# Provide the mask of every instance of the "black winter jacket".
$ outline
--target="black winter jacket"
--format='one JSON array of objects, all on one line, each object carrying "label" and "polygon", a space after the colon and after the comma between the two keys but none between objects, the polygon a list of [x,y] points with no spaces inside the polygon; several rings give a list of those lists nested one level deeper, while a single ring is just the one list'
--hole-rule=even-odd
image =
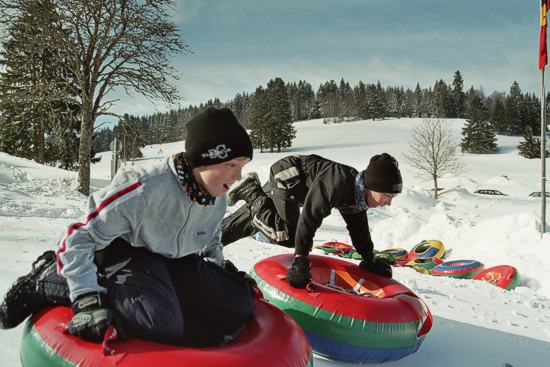
[{"label": "black winter jacket", "polygon": [[[291,156],[281,159],[272,166],[271,173],[271,181],[273,196],[278,197],[277,192],[287,191],[286,200],[296,200],[302,207],[295,236],[295,242],[296,254],[303,255],[308,255],[312,247],[314,235],[325,217],[329,216],[333,208],[338,209],[346,223],[354,247],[364,259],[373,259],[373,245],[370,234],[366,210],[362,210],[357,206],[355,194],[356,186],[355,182],[358,172],[355,168],[326,159],[317,155],[302,155],[300,156]],[[286,190],[277,190],[273,179],[274,173],[283,171],[292,167],[296,167],[299,173],[299,179],[294,178],[293,182],[282,183]]]}]

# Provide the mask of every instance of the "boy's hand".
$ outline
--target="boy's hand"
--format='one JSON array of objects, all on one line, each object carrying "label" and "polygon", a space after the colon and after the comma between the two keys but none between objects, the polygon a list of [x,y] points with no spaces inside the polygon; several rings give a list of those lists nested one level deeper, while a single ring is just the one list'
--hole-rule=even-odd
[{"label": "boy's hand", "polygon": [[293,261],[292,265],[289,267],[288,272],[286,277],[286,281],[293,287],[298,288],[305,288],[309,282],[312,276],[310,271],[311,265],[309,258],[306,256],[296,256]]},{"label": "boy's hand", "polygon": [[385,277],[392,278],[392,270],[390,265],[384,262],[377,259],[370,261],[366,260],[362,260],[359,265],[359,267],[367,271],[381,275]]},{"label": "boy's hand", "polygon": [[84,340],[98,343],[102,342],[106,331],[113,322],[113,315],[112,311],[105,307],[106,301],[106,294],[98,292],[92,292],[79,297],[72,303],[72,309],[75,314],[71,320],[68,329],[70,334],[77,336]]}]

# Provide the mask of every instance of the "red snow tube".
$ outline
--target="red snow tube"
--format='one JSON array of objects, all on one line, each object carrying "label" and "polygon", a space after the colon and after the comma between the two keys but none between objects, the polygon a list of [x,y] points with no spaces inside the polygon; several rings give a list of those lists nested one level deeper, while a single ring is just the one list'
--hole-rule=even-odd
[{"label": "red snow tube", "polygon": [[326,256],[310,255],[312,281],[305,290],[291,287],[284,278],[293,259],[292,255],[286,254],[268,258],[256,263],[250,273],[256,280],[266,299],[292,316],[305,332],[315,352],[335,359],[363,363],[382,362],[400,359],[417,351],[432,326],[432,316],[424,302],[410,290],[396,281],[363,270],[353,263]]},{"label": "red snow tube", "polygon": [[336,241],[329,241],[315,247],[322,250],[327,253],[331,253],[337,255],[354,251],[354,247],[348,244]]},{"label": "red snow tube", "polygon": [[501,265],[488,268],[476,274],[472,279],[477,280],[482,280],[490,283],[498,287],[508,290],[515,288],[519,283],[519,275],[517,270],[515,267],[508,265]]},{"label": "red snow tube", "polygon": [[87,342],[63,332],[64,328],[63,324],[67,324],[73,315],[69,307],[50,308],[36,315],[27,322],[21,346],[21,359],[23,367],[69,367],[73,366],[86,367],[128,367],[175,366],[179,367],[202,366],[250,367],[263,366],[269,367],[292,366],[301,367],[312,366],[312,357],[311,348],[303,332],[290,317],[264,300],[256,299],[253,317],[241,334],[235,341],[219,347],[197,348],[180,347],[149,342],[135,339],[114,343],[113,347],[115,351],[114,355],[104,356],[102,345]]}]

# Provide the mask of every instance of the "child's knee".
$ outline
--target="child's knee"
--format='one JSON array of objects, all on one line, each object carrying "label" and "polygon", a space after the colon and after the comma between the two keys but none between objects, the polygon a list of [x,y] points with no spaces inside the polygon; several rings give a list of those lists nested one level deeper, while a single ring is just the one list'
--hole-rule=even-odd
[{"label": "child's knee", "polygon": [[119,311],[123,320],[125,329],[130,336],[152,341],[170,344],[181,344],[183,339],[184,324],[182,315],[180,310],[167,310],[162,307],[140,303],[131,308],[127,306],[125,310]]}]

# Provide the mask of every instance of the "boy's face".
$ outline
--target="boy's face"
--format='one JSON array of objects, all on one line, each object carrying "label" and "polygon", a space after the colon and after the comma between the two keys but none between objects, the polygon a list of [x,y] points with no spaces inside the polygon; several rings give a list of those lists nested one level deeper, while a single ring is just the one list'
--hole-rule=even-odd
[{"label": "boy's face", "polygon": [[198,184],[210,194],[215,197],[221,196],[228,191],[232,184],[241,179],[242,169],[250,160],[250,158],[240,157],[229,161],[213,165],[197,167],[193,169],[193,175]]},{"label": "boy's face", "polygon": [[397,194],[386,193],[382,193],[373,191],[367,189],[365,192],[366,201],[369,208],[374,208],[387,205],[391,205],[392,200]]}]

